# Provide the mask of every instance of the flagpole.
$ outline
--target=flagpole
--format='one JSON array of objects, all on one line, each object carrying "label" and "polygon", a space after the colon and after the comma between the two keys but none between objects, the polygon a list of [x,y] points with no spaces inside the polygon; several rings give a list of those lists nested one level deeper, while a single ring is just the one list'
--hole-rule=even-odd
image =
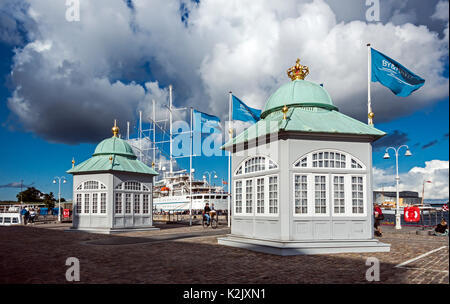
[{"label": "flagpole", "polygon": [[192,132],[193,132],[192,124],[193,120],[192,119],[193,113],[193,109],[191,106],[190,121],[190,161],[190,185],[190,214],[189,212],[190,218],[190,226],[192,226],[192,195],[193,197],[192,188],[192,158],[193,136]]},{"label": "flagpole", "polygon": [[[228,227],[232,226],[231,225],[231,152],[229,152],[228,159]],[[233,132],[231,124],[232,118],[232,93],[230,90],[229,95],[229,131],[228,129],[229,135],[229,139],[231,140],[233,136]]]},{"label": "flagpole", "polygon": [[169,111],[170,129],[170,133],[169,137],[170,145],[170,165],[169,163],[170,171],[171,176],[173,171],[172,154],[173,154],[172,147],[172,118],[173,120],[172,113],[172,85],[169,85]]},{"label": "flagpole", "polygon": [[373,121],[374,113],[372,112],[371,99],[371,70],[372,66],[371,61],[371,44],[369,43],[367,44],[368,56],[368,124],[373,126]]}]

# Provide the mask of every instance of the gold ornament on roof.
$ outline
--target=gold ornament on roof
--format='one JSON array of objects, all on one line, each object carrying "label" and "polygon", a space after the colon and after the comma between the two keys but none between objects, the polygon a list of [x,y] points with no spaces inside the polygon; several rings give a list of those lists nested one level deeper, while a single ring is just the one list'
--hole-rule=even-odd
[{"label": "gold ornament on roof", "polygon": [[281,111],[282,111],[283,115],[283,120],[286,120],[287,118],[288,107],[285,105],[284,106]]},{"label": "gold ornament on roof", "polygon": [[372,112],[368,113],[369,123],[369,125],[373,125],[373,122],[374,114],[375,113]]},{"label": "gold ornament on roof", "polygon": [[288,77],[292,79],[292,81],[297,80],[304,80],[304,79],[309,73],[309,68],[306,66],[300,64],[300,60],[299,57],[296,61],[296,65],[288,69],[287,72]]},{"label": "gold ornament on roof", "polygon": [[119,129],[116,124],[116,120],[114,120],[114,125],[112,129],[113,135],[114,137],[118,137],[117,136],[119,132]]}]

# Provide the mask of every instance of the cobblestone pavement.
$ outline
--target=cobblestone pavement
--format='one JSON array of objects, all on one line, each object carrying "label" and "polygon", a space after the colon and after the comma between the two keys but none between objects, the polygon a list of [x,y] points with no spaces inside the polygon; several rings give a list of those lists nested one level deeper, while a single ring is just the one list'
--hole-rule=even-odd
[{"label": "cobblestone pavement", "polygon": [[[382,241],[391,244],[391,253],[360,253],[281,257],[224,246],[217,244],[217,235],[206,235],[213,230],[198,226],[162,225],[159,231],[134,232],[117,235],[105,235],[76,232],[64,232],[69,226],[65,224],[43,224],[32,226],[0,227],[0,283],[66,283],[65,274],[67,267],[64,263],[68,257],[77,257],[80,261],[80,283],[314,283],[367,283],[365,276],[367,270],[366,259],[371,256],[380,260],[380,283],[449,283],[448,237],[437,237],[412,234],[405,230],[402,234],[386,227]],[[170,239],[173,235],[191,234],[195,237],[154,242],[142,240],[165,236]],[[400,267],[395,266],[443,246],[444,248]],[[123,244],[106,241],[113,238],[122,238],[127,239]],[[226,228],[215,230],[224,234],[230,231]],[[137,240],[132,243],[129,239]]]}]

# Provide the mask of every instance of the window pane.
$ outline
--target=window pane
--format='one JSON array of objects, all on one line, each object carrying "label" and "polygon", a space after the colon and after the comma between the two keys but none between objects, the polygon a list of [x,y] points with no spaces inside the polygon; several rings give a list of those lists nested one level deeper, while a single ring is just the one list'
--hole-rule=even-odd
[{"label": "window pane", "polygon": [[344,196],[345,198],[344,191],[344,176],[334,176],[333,179],[333,191],[334,197],[333,201],[334,205],[334,213],[345,213],[345,203]]},{"label": "window pane", "polygon": [[92,213],[97,213],[98,209],[97,206],[98,208],[98,195],[97,193],[93,193],[92,196]]},{"label": "window pane", "polygon": [[326,213],[326,177],[324,176],[315,176],[315,190],[316,188],[315,195],[315,213]]},{"label": "window pane", "polygon": [[364,192],[363,178],[359,176],[357,177],[352,176],[352,212],[355,213],[364,213],[364,202],[363,198]]},{"label": "window pane", "polygon": [[298,214],[303,214],[308,212],[307,209],[307,176],[305,175],[295,175],[294,186],[295,184],[295,193],[294,191],[295,200],[294,198],[295,204],[295,213]]},{"label": "window pane", "polygon": [[85,194],[84,201],[84,213],[90,213],[90,203],[89,198],[90,200],[89,194]]},{"label": "window pane", "polygon": [[122,193],[116,193],[115,198],[115,213],[117,214],[121,214],[122,212]]}]

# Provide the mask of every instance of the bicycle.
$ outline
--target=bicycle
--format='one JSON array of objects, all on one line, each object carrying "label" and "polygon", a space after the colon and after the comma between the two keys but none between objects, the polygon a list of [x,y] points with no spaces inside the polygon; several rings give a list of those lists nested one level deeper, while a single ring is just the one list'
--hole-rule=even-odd
[{"label": "bicycle", "polygon": [[203,228],[208,228],[206,227],[211,226],[212,229],[216,229],[218,225],[218,220],[214,212],[211,216],[210,214],[210,219],[209,223],[208,223],[204,214],[202,217],[202,224]]}]

